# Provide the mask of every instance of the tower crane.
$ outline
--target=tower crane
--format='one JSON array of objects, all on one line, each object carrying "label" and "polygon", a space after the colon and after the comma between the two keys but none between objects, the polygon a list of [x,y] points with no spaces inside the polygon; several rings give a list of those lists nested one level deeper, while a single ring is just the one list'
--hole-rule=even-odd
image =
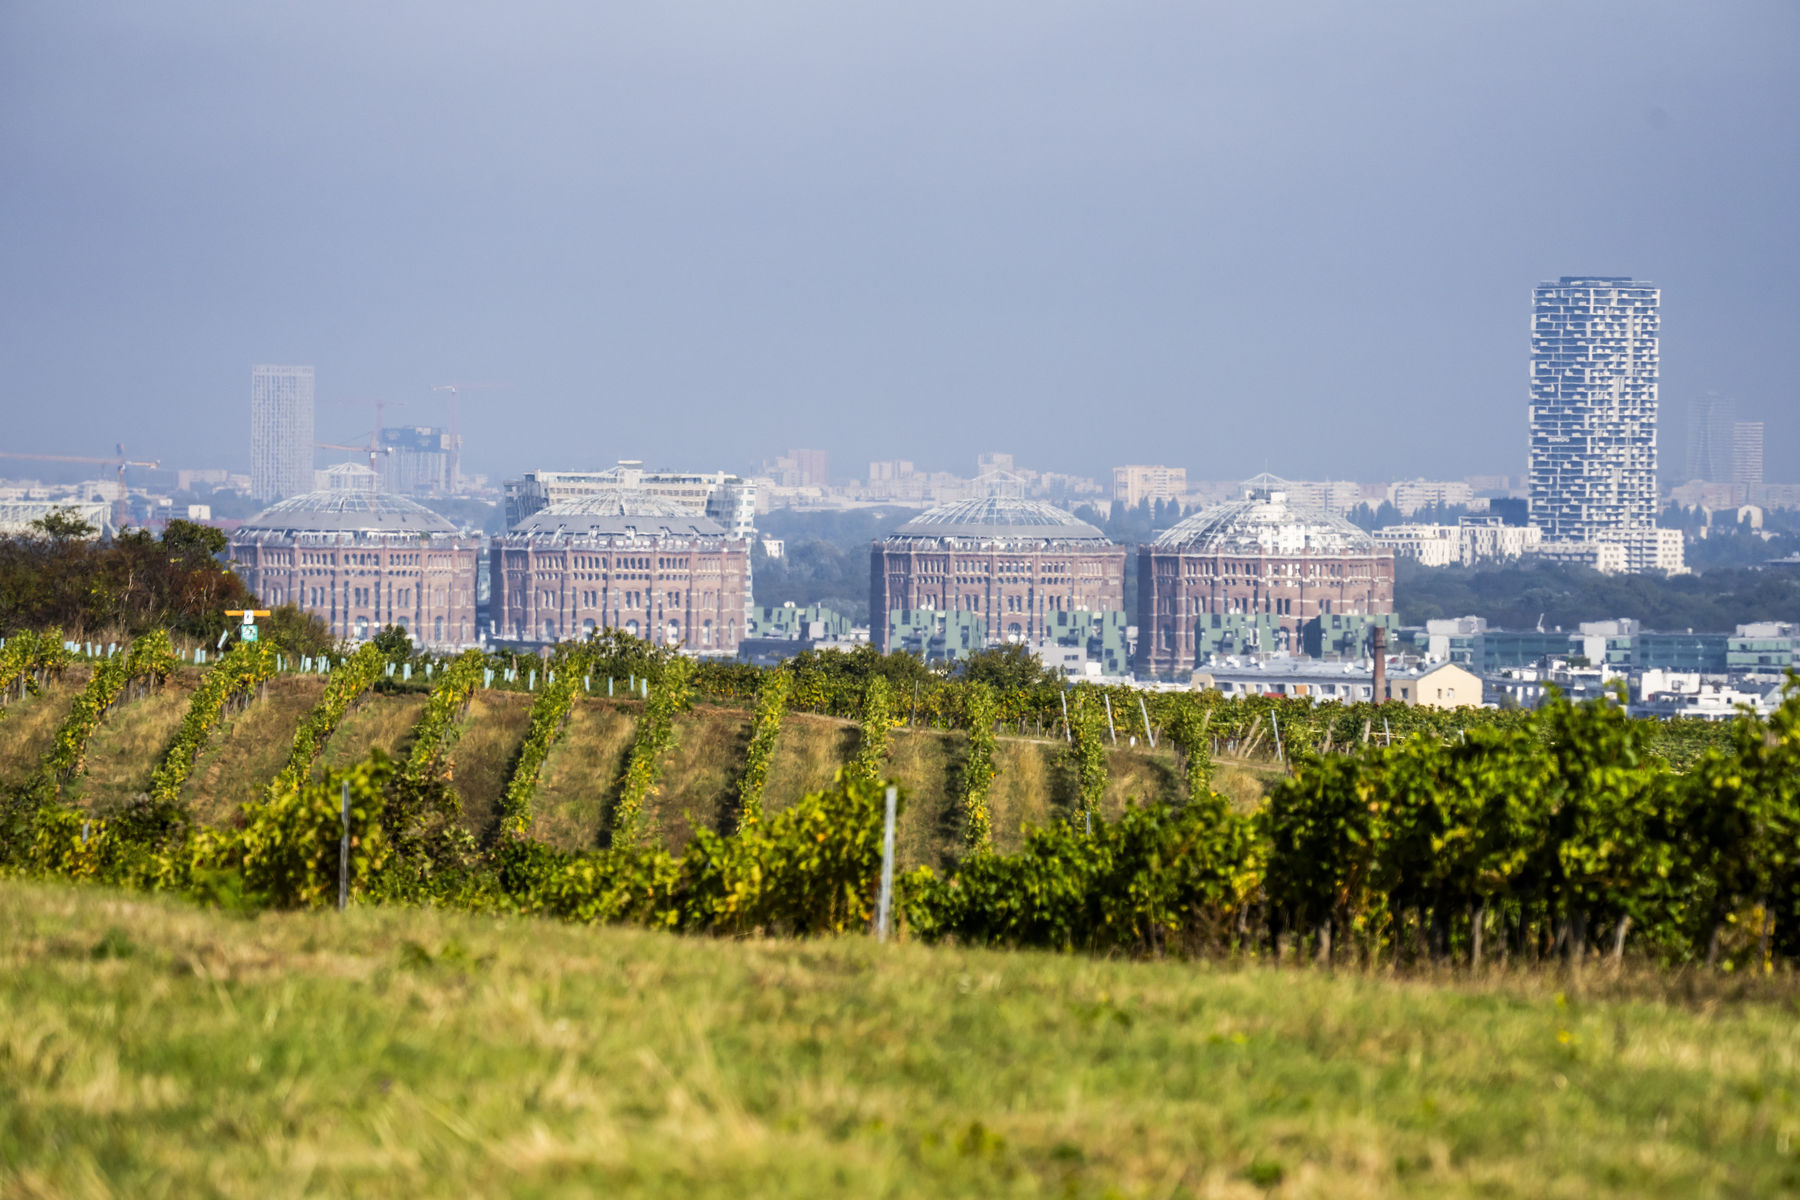
[{"label": "tower crane", "polygon": [[511,390],[511,383],[473,382],[435,385],[430,389],[434,392],[447,392],[449,396],[450,468],[450,490],[454,494],[460,491],[460,462],[461,442],[459,424],[459,402],[461,393],[471,391],[488,391]]}]

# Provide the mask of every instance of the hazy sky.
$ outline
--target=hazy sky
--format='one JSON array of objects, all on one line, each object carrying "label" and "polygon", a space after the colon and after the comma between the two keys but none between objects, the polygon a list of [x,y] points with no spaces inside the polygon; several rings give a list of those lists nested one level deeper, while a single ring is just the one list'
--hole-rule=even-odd
[{"label": "hazy sky", "polygon": [[[825,447],[839,475],[882,457],[971,472],[977,451],[999,448],[1038,468],[1096,474],[1119,462],[1164,462],[1223,479],[1264,469],[1304,478],[1523,472],[1530,288],[1562,273],[1631,274],[1663,286],[1663,462],[1679,464],[1687,398],[1716,388],[1767,421],[1770,479],[1797,479],[1800,450],[1800,4],[1770,3],[916,4],[122,3],[10,0],[0,6],[0,369],[7,448],[107,454],[115,441],[169,464],[247,466],[250,364],[314,363],[321,400],[406,400],[390,420],[442,421],[434,382],[507,381],[464,402],[468,469],[502,474],[639,457],[659,466],[747,468],[789,446]],[[320,404],[320,437],[349,440],[370,427],[365,412]]]}]

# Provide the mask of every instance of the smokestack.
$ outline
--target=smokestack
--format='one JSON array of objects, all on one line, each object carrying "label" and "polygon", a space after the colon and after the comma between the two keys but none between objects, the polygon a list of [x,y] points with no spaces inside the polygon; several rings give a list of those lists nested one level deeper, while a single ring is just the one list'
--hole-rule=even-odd
[{"label": "smokestack", "polygon": [[1386,671],[1385,659],[1386,653],[1386,626],[1377,625],[1372,630],[1373,679],[1372,697],[1375,704],[1383,703],[1387,698]]}]

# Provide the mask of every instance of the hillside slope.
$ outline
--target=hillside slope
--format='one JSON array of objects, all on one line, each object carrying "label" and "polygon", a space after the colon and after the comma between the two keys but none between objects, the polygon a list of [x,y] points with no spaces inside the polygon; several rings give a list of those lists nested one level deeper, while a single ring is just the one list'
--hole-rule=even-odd
[{"label": "hillside slope", "polygon": [[[641,703],[634,700],[582,697],[548,756],[534,802],[533,836],[565,850],[597,846],[610,815]],[[202,823],[225,823],[280,770],[298,727],[325,687],[318,677],[284,675],[270,681],[244,711],[228,718],[200,755],[183,797]],[[675,744],[665,758],[659,790],[646,807],[652,826],[671,847],[683,846],[695,826],[726,830],[735,815],[738,781],[751,733],[748,712],[701,702],[675,719]],[[183,666],[163,690],[121,704],[104,718],[93,739],[87,774],[65,786],[67,798],[97,812],[109,811],[145,788],[183,715],[200,672]],[[958,854],[962,839],[955,799],[967,744],[962,734],[899,727],[894,733],[889,768],[908,798],[897,840],[901,862],[941,864]],[[478,691],[448,758],[451,782],[462,802],[462,820],[474,834],[488,831],[528,726],[532,696],[512,691]],[[996,847],[1014,849],[1026,824],[1041,824],[1074,809],[1074,791],[1061,740],[1001,737],[990,803]],[[771,813],[826,785],[855,752],[860,734],[856,723],[806,713],[785,716],[763,800]],[[326,743],[317,770],[341,767],[377,749],[404,755],[425,701],[422,692],[370,693],[360,699]],[[14,787],[28,779],[87,673],[79,668],[38,696],[20,701],[0,724],[0,787]],[[1109,752],[1109,784],[1102,810],[1115,814],[1129,799],[1180,799],[1183,788],[1174,756],[1166,745],[1154,751],[1125,739]],[[1259,772],[1240,769],[1222,781],[1246,803],[1260,794]]]}]

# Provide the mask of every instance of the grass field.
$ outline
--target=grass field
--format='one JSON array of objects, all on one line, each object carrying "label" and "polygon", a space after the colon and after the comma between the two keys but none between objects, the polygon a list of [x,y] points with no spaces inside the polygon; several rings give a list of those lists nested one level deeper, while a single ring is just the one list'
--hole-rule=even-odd
[{"label": "grass field", "polygon": [[0,883],[0,1196],[594,1195],[711,1196],[1773,1196],[1800,1189],[1800,1029],[1791,979],[1739,981],[1668,975],[1425,980],[872,944],[871,940],[734,942],[405,910],[236,917],[110,890]]}]

